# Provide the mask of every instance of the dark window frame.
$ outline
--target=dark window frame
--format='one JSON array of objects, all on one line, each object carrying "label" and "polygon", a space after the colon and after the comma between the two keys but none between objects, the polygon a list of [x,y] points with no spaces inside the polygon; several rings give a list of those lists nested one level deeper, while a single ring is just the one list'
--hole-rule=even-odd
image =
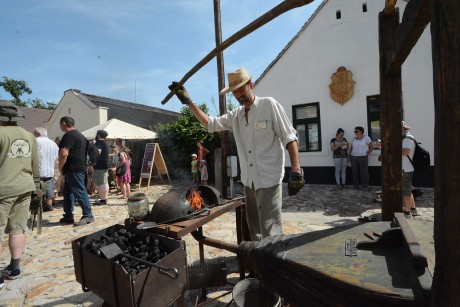
[{"label": "dark window frame", "polygon": [[[299,152],[322,152],[321,124],[320,107],[320,102],[312,102],[314,103],[309,103],[297,105],[293,105],[292,107],[293,121],[293,125],[296,130],[298,125],[304,125],[305,137],[305,149],[301,148],[300,144],[302,144],[302,140],[300,140],[300,136],[298,134],[299,140]],[[310,149],[310,143],[308,129],[308,125],[312,124],[316,124],[318,128],[318,149]],[[315,106],[317,114],[316,118],[309,118],[297,119],[297,114],[296,110],[304,107],[308,107],[310,106]]]},{"label": "dark window frame", "polygon": [[[370,95],[366,97],[367,119],[367,133],[366,133],[371,139],[374,143],[374,149],[380,150],[379,145],[378,139],[381,139],[381,127],[380,123],[381,121],[381,116],[380,95]],[[371,123],[375,121],[379,121],[379,133],[380,135],[376,136],[372,136],[372,130]]]}]

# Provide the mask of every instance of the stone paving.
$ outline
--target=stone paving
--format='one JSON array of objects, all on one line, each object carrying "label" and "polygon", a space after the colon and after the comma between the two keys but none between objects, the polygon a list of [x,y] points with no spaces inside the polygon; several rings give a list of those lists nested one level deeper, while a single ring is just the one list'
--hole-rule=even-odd
[{"label": "stone paving", "polygon": [[[118,223],[122,224],[128,213],[125,200],[118,199],[118,195],[112,193],[109,197],[109,205],[92,207],[96,222],[85,226],[77,227],[59,224],[59,220],[62,216],[62,206],[58,206],[54,211],[44,213],[42,234],[38,235],[35,230],[28,233],[25,253],[21,261],[22,276],[15,280],[6,280],[5,285],[0,292],[0,306],[102,306],[103,300],[91,292],[83,292],[81,286],[75,279],[71,243],[75,239],[90,234]],[[330,185],[307,185],[294,197],[287,196],[287,185],[283,184],[283,212],[284,232],[290,234],[314,231],[339,226],[359,223],[357,218],[367,216],[380,218],[380,204],[374,201],[379,187],[370,187],[369,191],[356,190],[351,187],[342,190]],[[203,226],[203,232],[210,237],[228,242],[236,242],[235,217],[233,211],[226,214]],[[205,257],[211,261],[225,262],[229,271],[228,281],[233,284],[238,281],[237,266],[234,254],[220,249],[205,246]],[[190,182],[182,181],[174,181],[170,183],[160,182],[151,186],[148,195],[151,204],[168,191],[176,191],[183,194],[190,186]],[[425,194],[416,200],[419,216],[414,218],[433,222],[434,189],[421,189]],[[205,306],[225,306],[234,305],[231,301],[231,285],[209,290],[208,298],[220,297]],[[184,239],[186,243],[188,265],[198,261],[198,243],[188,234]],[[2,242],[4,249],[0,262],[0,269],[9,263],[10,257],[6,235]],[[197,291],[188,291],[186,295],[187,306],[194,306]],[[235,197],[241,195],[241,185],[235,184]],[[80,218],[81,210],[78,206],[75,210],[75,221]]]}]

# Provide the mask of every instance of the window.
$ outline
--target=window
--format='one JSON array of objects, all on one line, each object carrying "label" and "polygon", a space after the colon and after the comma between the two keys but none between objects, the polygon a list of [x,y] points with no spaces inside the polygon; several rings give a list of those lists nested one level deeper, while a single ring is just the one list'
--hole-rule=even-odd
[{"label": "window", "polygon": [[380,112],[381,114],[380,105],[380,95],[367,96],[367,108],[368,128],[367,126],[368,131],[368,135],[374,143],[376,149],[380,149],[380,143],[379,141],[381,137],[380,126]]},{"label": "window", "polygon": [[299,140],[299,151],[302,152],[321,151],[321,136],[320,113],[319,102],[308,104],[293,106],[293,117],[294,115],[293,123],[294,127],[297,131],[297,135]]},{"label": "window", "polygon": [[337,20],[341,19],[341,12],[342,11],[338,10],[336,12],[336,18]]}]

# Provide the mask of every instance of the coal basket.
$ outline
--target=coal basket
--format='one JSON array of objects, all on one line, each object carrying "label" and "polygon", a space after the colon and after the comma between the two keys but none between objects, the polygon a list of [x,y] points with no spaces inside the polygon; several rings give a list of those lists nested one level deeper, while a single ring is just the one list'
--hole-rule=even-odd
[{"label": "coal basket", "polygon": [[[176,240],[136,229],[119,225],[115,225],[72,241],[72,246],[76,280],[81,284],[84,291],[91,291],[100,297],[111,306],[168,306],[178,298],[185,290],[187,283],[187,269],[185,245],[184,241]],[[148,267],[138,272],[127,271],[123,266],[112,259],[107,259],[96,254],[88,248],[92,242],[101,240],[120,230],[142,238],[147,242],[153,242],[160,244],[164,253],[159,261],[154,264],[158,266],[174,268],[176,275],[172,276],[153,266]]]}]

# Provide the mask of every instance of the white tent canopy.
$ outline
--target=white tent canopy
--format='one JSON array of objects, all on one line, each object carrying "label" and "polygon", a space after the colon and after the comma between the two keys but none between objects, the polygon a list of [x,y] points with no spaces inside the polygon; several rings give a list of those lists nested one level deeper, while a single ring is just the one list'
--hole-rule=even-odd
[{"label": "white tent canopy", "polygon": [[154,132],[128,123],[114,118],[104,123],[84,131],[81,133],[87,138],[91,139],[95,138],[97,130],[104,130],[108,133],[108,137],[105,139],[117,139],[117,138],[129,140],[152,139],[157,138],[157,134]]}]

